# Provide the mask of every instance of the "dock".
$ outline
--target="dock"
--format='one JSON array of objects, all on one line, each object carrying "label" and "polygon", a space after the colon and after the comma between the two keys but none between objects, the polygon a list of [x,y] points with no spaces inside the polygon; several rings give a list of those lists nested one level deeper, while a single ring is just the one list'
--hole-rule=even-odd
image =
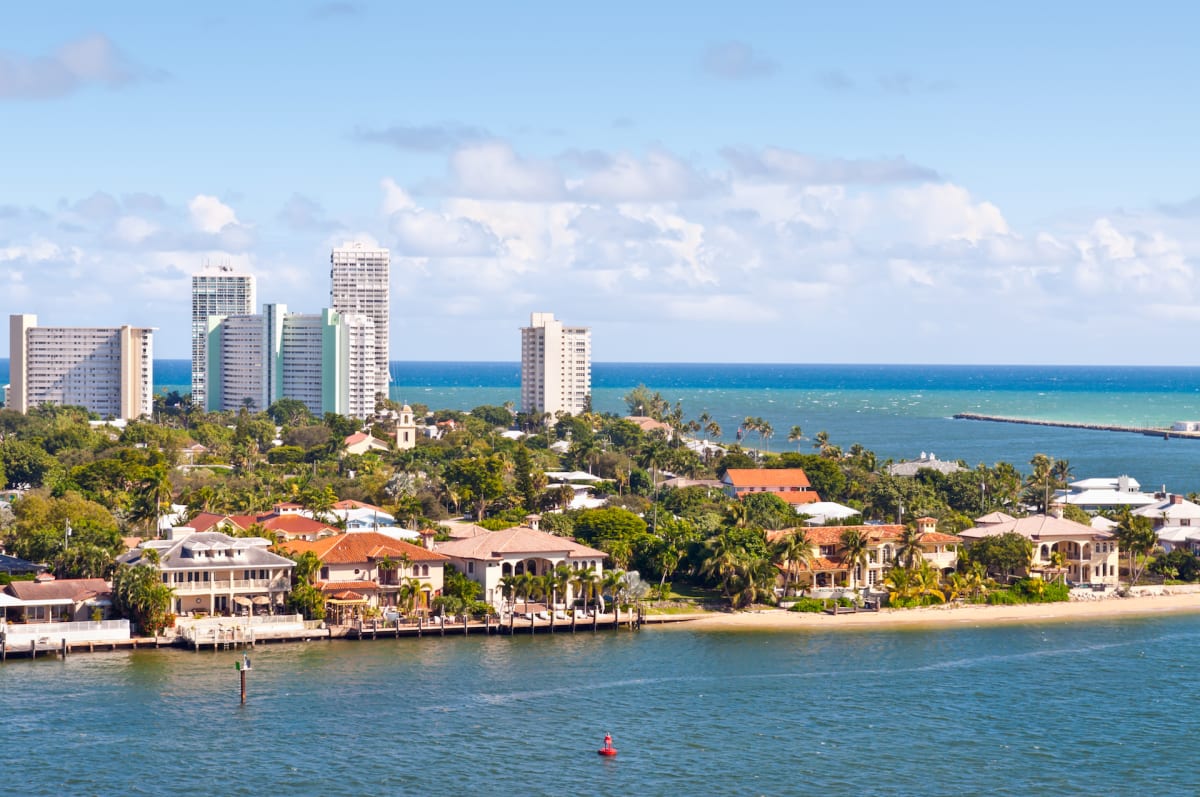
[{"label": "dock", "polygon": [[1200,432],[1177,431],[1164,427],[1145,427],[1034,419],[970,413],[956,413],[952,417],[957,420],[982,421],[1097,431],[1131,433],[1164,438],[1200,439]]}]

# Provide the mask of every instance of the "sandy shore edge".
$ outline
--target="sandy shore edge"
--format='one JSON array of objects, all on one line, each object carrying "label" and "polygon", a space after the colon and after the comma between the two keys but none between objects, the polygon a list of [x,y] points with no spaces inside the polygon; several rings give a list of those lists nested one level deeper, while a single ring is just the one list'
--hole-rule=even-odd
[{"label": "sandy shore edge", "polygon": [[696,615],[646,627],[680,630],[800,630],[811,631],[929,627],[977,627],[996,624],[1042,622],[1080,622],[1168,614],[1200,613],[1200,593],[1196,594],[1110,598],[1102,600],[1008,606],[971,605],[885,610],[879,612],[834,615],[790,612],[780,609]]}]

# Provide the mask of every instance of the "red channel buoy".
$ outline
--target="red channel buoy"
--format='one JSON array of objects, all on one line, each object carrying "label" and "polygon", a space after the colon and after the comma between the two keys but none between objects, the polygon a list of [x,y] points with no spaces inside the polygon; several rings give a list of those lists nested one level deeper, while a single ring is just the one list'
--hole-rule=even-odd
[{"label": "red channel buoy", "polygon": [[611,735],[606,733],[604,740],[603,747],[597,751],[600,756],[613,757],[617,755],[617,750],[612,745],[612,739]]}]

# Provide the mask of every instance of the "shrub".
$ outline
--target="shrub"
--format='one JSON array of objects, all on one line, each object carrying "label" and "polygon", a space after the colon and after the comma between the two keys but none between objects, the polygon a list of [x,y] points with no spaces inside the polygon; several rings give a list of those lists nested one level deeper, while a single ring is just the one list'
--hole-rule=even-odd
[{"label": "shrub", "polygon": [[819,599],[804,597],[799,597],[790,607],[789,611],[796,612],[819,613],[825,609],[825,601]]}]

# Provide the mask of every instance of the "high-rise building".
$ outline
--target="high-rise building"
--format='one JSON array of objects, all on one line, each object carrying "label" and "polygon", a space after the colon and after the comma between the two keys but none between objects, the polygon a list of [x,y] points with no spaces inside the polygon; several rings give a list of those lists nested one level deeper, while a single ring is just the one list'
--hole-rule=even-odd
[{"label": "high-rise building", "polygon": [[206,410],[227,411],[244,408],[263,410],[282,397],[302,401],[316,416],[329,412],[365,419],[374,412],[377,375],[373,323],[363,315],[338,313],[328,308],[319,314],[290,313],[283,304],[266,304],[261,314],[208,318],[207,380],[210,388]]},{"label": "high-rise building", "polygon": [[9,408],[23,413],[42,404],[81,406],[105,418],[130,420],[153,414],[153,329],[127,326],[104,328],[78,327],[39,327],[35,315],[10,315],[10,371]]},{"label": "high-rise building", "polygon": [[191,342],[192,372],[191,385],[193,407],[204,407],[208,406],[206,383],[208,316],[228,316],[253,314],[255,309],[255,279],[253,275],[237,272],[229,266],[207,266],[192,276],[192,313]]},{"label": "high-rise building", "polygon": [[531,313],[530,326],[521,329],[521,412],[555,414],[561,411],[577,415],[589,409],[591,389],[590,379],[591,373],[590,329],[586,327],[566,327],[550,313]]},{"label": "high-rise building", "polygon": [[[390,380],[389,351],[390,325],[390,251],[385,248],[370,248],[359,242],[345,242],[342,247],[334,248],[331,254],[331,308],[341,314],[360,314],[370,319],[374,327],[374,351],[377,377],[375,391],[388,397]],[[372,394],[372,411],[375,398]]]}]

